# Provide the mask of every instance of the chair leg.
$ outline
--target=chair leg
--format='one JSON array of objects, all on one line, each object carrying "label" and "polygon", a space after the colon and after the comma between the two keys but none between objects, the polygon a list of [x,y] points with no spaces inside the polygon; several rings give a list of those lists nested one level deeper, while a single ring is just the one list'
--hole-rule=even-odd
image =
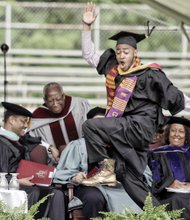
[{"label": "chair leg", "polygon": [[[84,219],[83,212],[82,214],[82,209],[76,209],[78,210],[74,210],[69,213],[69,219],[76,220],[80,220]],[[68,193],[68,197],[69,201],[71,201],[74,195],[74,188],[73,184],[67,184]]]}]

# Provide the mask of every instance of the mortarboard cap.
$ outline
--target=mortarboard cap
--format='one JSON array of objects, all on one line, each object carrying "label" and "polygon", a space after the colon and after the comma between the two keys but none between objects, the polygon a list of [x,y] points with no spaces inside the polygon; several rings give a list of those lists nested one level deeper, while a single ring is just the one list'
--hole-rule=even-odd
[{"label": "mortarboard cap", "polygon": [[13,115],[20,115],[28,117],[32,117],[32,113],[23,107],[19,105],[7,102],[1,102],[3,107]]},{"label": "mortarboard cap", "polygon": [[190,127],[190,120],[186,119],[188,118],[182,117],[172,116],[168,116],[168,119],[167,124],[180,124],[184,125],[188,127]]},{"label": "mortarboard cap", "polygon": [[137,43],[145,39],[146,37],[146,35],[144,34],[139,34],[130,32],[122,31],[118,33],[109,38],[110,40],[114,40],[117,41],[117,45],[120,44],[127,44],[135,48],[136,50],[137,46]]},{"label": "mortarboard cap", "polygon": [[98,107],[94,107],[96,108],[93,108],[90,110],[89,111],[87,114],[87,119],[89,119],[93,118],[97,115],[105,115],[106,109],[104,108]]}]

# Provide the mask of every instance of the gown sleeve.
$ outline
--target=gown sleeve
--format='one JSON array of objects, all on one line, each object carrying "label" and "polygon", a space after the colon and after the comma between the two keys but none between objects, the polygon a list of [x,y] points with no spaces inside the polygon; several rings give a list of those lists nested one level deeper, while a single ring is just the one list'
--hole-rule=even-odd
[{"label": "gown sleeve", "polygon": [[0,156],[1,154],[0,159],[0,172],[8,172],[9,168],[9,152],[7,148],[3,146],[5,145],[1,142],[0,143]]},{"label": "gown sleeve", "polygon": [[80,172],[86,172],[87,170],[87,155],[85,142],[83,138],[82,138],[70,142],[62,152],[54,177],[54,183],[58,183],[65,184],[68,182],[70,182],[72,177],[76,175]]},{"label": "gown sleeve", "polygon": [[[169,110],[172,115],[174,115],[178,113],[183,110],[184,110],[185,106],[184,96],[183,92],[173,85],[173,84],[167,77],[164,72],[163,72],[159,70],[151,70],[146,78],[145,86],[147,95],[152,102],[155,102],[159,104],[163,109],[168,110]],[[141,85],[141,82],[137,82],[140,83]]]},{"label": "gown sleeve", "polygon": [[152,184],[152,192],[154,193],[158,193],[162,192],[165,188],[172,184],[172,183],[175,179],[169,167],[169,165],[165,154],[163,153],[154,153],[154,151],[151,151],[149,155],[149,166],[152,172],[153,183]]}]

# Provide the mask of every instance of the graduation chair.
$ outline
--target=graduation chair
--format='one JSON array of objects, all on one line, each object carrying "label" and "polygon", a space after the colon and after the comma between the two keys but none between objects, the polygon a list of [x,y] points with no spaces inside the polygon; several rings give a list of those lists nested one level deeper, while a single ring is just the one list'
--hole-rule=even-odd
[{"label": "graduation chair", "polygon": [[[75,208],[77,209],[72,209],[74,210],[70,211],[69,215],[70,219],[75,220],[85,219],[84,218],[84,217],[83,213],[82,208]],[[72,183],[68,183],[70,184],[67,184],[68,194],[68,198],[69,202],[73,200],[74,196],[74,185]],[[96,174],[99,170],[99,168],[97,167],[95,167],[91,169],[90,172],[88,172],[87,178],[89,178]]]},{"label": "graduation chair", "polygon": [[[54,184],[55,188],[61,190],[61,191],[65,191],[66,190],[68,198],[67,199],[67,206],[69,206],[69,204],[74,198],[74,185],[71,183],[69,183],[65,185],[64,186],[60,184]],[[84,219],[83,210],[82,212],[82,207],[78,207],[78,208],[76,207],[70,210],[69,211],[69,207],[67,207],[68,212],[67,215],[68,213],[68,218],[72,220],[80,220]]]}]

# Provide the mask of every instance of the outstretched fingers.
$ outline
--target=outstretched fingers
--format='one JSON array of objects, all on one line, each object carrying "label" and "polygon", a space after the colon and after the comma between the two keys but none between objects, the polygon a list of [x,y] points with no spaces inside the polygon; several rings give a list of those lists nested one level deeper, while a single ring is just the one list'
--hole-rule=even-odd
[{"label": "outstretched fingers", "polygon": [[94,14],[96,7],[96,5],[94,3],[90,2],[89,1],[86,5],[85,10],[87,12],[93,12]]}]

